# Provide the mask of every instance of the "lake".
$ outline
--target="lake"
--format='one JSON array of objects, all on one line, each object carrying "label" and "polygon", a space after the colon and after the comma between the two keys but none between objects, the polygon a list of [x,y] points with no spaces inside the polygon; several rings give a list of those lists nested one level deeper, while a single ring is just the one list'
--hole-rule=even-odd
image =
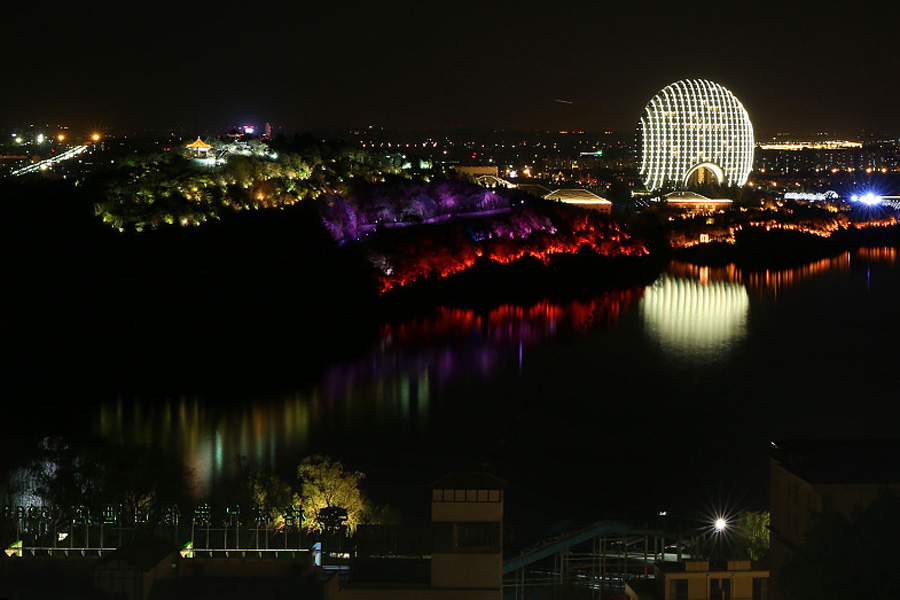
[{"label": "lake", "polygon": [[[441,305],[425,316],[383,325],[371,346],[312,373],[298,360],[296,389],[221,392],[140,391],[140,385],[111,394],[70,395],[78,410],[18,410],[0,426],[6,445],[5,470],[12,473],[44,436],[94,436],[119,448],[148,444],[194,473],[190,494],[195,501],[218,496],[248,467],[294,477],[296,465],[308,454],[326,453],[367,474],[366,487],[374,500],[412,512],[426,508],[426,485],[451,470],[486,470],[508,481],[508,520],[523,529],[543,527],[561,519],[592,520],[673,511],[700,519],[710,511],[766,508],[768,448],[772,440],[793,437],[895,436],[900,372],[895,366],[900,271],[895,248],[863,248],[793,269],[745,272],[733,266],[716,268],[674,263],[650,286],[610,291],[596,298],[477,309]],[[42,402],[40,382],[27,395],[15,398],[17,403]]]}]

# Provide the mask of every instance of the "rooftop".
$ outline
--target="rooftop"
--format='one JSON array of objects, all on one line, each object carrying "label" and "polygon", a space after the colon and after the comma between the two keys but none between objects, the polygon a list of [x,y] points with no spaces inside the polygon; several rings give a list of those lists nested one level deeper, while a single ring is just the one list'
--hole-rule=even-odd
[{"label": "rooftop", "polygon": [[558,189],[544,196],[545,199],[552,200],[559,200],[563,202],[584,204],[591,203],[612,204],[611,202],[587,190],[578,188],[570,189]]},{"label": "rooftop", "polygon": [[665,195],[664,200],[670,203],[730,203],[733,201],[726,199],[712,199],[688,190],[683,190],[679,191],[675,191]]},{"label": "rooftop", "polygon": [[206,143],[198,136],[197,140],[186,146],[187,148],[194,149],[207,149],[212,148],[212,145]]},{"label": "rooftop", "polygon": [[501,490],[506,486],[506,482],[502,479],[486,473],[470,472],[457,472],[445,476],[438,480],[432,484],[432,489],[460,489],[483,490]]},{"label": "rooftop", "polygon": [[900,439],[849,439],[847,440],[794,440],[773,442],[771,457],[782,466],[812,484],[871,484],[900,483]]},{"label": "rooftop", "polygon": [[702,572],[706,573],[744,571],[753,571],[766,570],[769,568],[762,563],[745,559],[733,559],[731,560],[715,560],[711,561],[699,560],[669,561],[656,563],[656,567],[660,572],[669,573]]}]

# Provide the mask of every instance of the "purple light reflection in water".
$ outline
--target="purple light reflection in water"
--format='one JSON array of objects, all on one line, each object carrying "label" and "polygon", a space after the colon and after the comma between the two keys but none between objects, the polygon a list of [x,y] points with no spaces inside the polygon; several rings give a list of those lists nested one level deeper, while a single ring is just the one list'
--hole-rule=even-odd
[{"label": "purple light reflection in water", "polygon": [[529,307],[505,305],[483,314],[470,309],[439,307],[430,318],[383,326],[380,344],[374,355],[363,360],[337,364],[326,372],[321,388],[323,395],[331,401],[339,400],[351,381],[353,386],[396,377],[419,377],[426,372],[432,384],[438,386],[476,372],[485,377],[514,360],[521,370],[525,349],[561,333],[581,333],[615,322],[626,308],[641,298],[643,289],[613,290],[592,301],[577,301],[562,305],[544,301]]},{"label": "purple light reflection in water", "polygon": [[[448,393],[446,404],[441,391],[465,378],[492,376],[505,367],[527,375],[529,352],[559,334],[594,330],[613,323],[644,296],[642,288],[616,292],[589,302],[572,302],[562,306],[545,301],[529,307],[505,306],[486,312],[441,306],[432,316],[384,326],[379,345],[361,359],[334,364],[316,387],[267,395],[253,394],[225,404],[217,397],[124,398],[98,404],[86,427],[93,433],[121,445],[148,444],[161,447],[198,474],[193,494],[203,498],[238,472],[235,457],[242,456],[265,468],[279,467],[288,472],[293,462],[307,453],[324,451],[367,434],[371,439],[355,442],[360,448],[373,441],[429,436],[439,419],[456,410],[450,404],[459,400]],[[673,264],[671,274],[704,281],[736,281],[746,285],[752,301],[762,301],[829,273],[847,272],[847,257],[843,255],[794,269],[745,273],[727,267],[722,270]],[[892,264],[896,262],[896,249],[863,250],[850,256],[851,261]]]}]

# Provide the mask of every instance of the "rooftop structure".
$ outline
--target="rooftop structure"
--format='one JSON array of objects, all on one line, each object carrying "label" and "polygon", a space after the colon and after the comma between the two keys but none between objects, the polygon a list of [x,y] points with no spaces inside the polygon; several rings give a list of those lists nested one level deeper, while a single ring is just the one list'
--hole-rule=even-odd
[{"label": "rooftop structure", "polygon": [[601,197],[585,189],[558,189],[545,195],[543,199],[553,200],[576,205],[600,211],[608,214],[611,210],[612,202]]},{"label": "rooftop structure", "polygon": [[713,212],[725,209],[731,206],[733,202],[729,199],[712,199],[691,191],[684,190],[668,193],[663,198],[667,204],[673,207],[693,212],[700,212],[702,213]]},{"label": "rooftop structure", "polygon": [[474,178],[485,175],[490,175],[495,177],[499,177],[499,170],[497,165],[456,165],[452,168],[458,173],[468,175]]},{"label": "rooftop structure", "polygon": [[190,144],[185,147],[190,151],[191,156],[201,158],[207,157],[212,145],[205,143],[199,136],[196,140]]}]

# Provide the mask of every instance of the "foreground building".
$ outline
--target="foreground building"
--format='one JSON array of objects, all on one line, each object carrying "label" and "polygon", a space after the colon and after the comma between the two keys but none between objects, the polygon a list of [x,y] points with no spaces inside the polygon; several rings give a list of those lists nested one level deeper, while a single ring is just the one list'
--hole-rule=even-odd
[{"label": "foreground building", "polygon": [[723,186],[744,186],[752,168],[755,140],[749,115],[739,100],[728,90],[719,84],[705,80],[681,80],[668,85],[653,97],[644,108],[637,130],[638,168],[645,187],[650,191],[716,183]]},{"label": "foreground building", "polygon": [[626,593],[630,600],[764,600],[768,598],[769,570],[746,560],[711,561],[703,560],[687,560],[679,562],[661,562],[654,565],[655,579],[626,582]]},{"label": "foreground building", "polygon": [[798,440],[773,443],[770,459],[770,495],[771,517],[770,530],[772,570],[776,577],[798,548],[802,547],[807,533],[820,515],[832,513],[853,521],[863,510],[887,494],[900,495],[900,440]]},{"label": "foreground building", "polygon": [[351,561],[349,582],[342,583],[336,600],[500,600],[503,596],[502,522],[503,518],[503,482],[487,474],[454,474],[440,480],[432,486],[431,519],[429,531],[418,537],[419,548],[402,548],[403,544],[396,545],[388,552],[384,544],[367,544],[362,540],[357,556]]}]

